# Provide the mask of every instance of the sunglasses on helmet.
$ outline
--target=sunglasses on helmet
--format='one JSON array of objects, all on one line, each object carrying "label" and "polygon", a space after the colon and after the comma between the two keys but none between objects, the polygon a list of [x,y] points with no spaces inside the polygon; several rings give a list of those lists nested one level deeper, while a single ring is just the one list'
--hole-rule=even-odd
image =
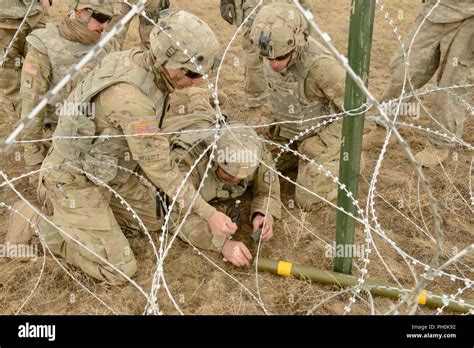
[{"label": "sunglasses on helmet", "polygon": [[99,23],[103,24],[111,20],[111,17],[102,13],[96,12],[92,12],[91,15],[91,17],[98,21]]},{"label": "sunglasses on helmet", "polygon": [[201,77],[204,76],[199,73],[194,72],[188,69],[185,69],[185,76],[189,77],[189,78],[194,79],[203,78]]}]

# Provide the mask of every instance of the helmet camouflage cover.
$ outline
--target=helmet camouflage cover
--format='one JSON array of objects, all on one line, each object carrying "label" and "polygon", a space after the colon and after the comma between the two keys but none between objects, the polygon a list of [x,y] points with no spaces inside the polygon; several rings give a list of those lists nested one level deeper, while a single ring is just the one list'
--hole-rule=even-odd
[{"label": "helmet camouflage cover", "polygon": [[217,142],[217,150],[215,158],[216,164],[224,170],[228,174],[241,179],[245,179],[251,176],[259,166],[263,156],[263,144],[259,139],[257,134],[253,129],[247,128],[235,128],[230,131],[226,129],[221,130],[224,132]]},{"label": "helmet camouflage cover", "polygon": [[[159,28],[155,26],[150,35],[151,50],[157,62],[169,69],[175,69],[184,68],[194,72],[207,74],[218,64],[219,58],[219,45],[217,37],[211,28],[202,20],[198,17],[185,11],[180,11],[176,12],[172,12],[167,16],[160,18],[159,23]],[[202,71],[199,71],[198,66],[200,66]]]},{"label": "helmet camouflage cover", "polygon": [[64,0],[70,11],[76,10],[88,9],[105,15],[111,17],[114,15],[119,13],[121,5],[121,0]]},{"label": "helmet camouflage cover", "polygon": [[258,47],[261,55],[269,59],[273,59],[284,56],[306,43],[307,35],[307,24],[302,14],[292,5],[283,1],[282,3],[276,3],[263,7],[256,16],[250,36],[251,42]]}]

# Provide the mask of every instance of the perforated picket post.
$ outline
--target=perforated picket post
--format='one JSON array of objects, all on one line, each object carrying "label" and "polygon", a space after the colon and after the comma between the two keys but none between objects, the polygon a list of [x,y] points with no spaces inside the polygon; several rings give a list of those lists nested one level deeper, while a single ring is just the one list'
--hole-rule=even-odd
[{"label": "perforated picket post", "polygon": [[[376,0],[353,0],[350,25],[348,59],[351,67],[363,80],[367,86],[370,63],[373,28]],[[340,175],[340,182],[345,185],[355,198],[358,196],[358,187],[360,168],[362,141],[365,113],[362,113],[356,116],[344,117],[343,121],[342,142],[339,171]],[[352,245],[354,242],[355,220],[344,212],[338,211],[336,229],[336,245]],[[353,110],[358,108],[366,102],[366,97],[349,75],[347,74],[344,106],[346,110]],[[334,257],[334,271],[349,274],[352,268],[352,255],[344,255],[344,257]],[[356,207],[344,191],[339,188],[337,204],[346,211],[355,215]]]}]

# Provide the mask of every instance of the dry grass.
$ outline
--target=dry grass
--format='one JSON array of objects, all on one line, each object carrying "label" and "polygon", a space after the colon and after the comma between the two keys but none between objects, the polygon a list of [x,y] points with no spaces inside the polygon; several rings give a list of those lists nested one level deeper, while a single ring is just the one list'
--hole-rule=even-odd
[{"label": "dry grass", "polygon": [[[165,277],[172,294],[184,313],[201,314],[262,314],[262,310],[241,287],[182,242],[177,240],[165,262]],[[423,229],[422,215],[428,228],[432,224],[426,194],[417,195],[417,179],[400,146],[392,145],[386,155],[377,185],[377,191],[388,203],[377,197],[376,205],[379,222],[388,236],[404,251],[423,262],[428,262],[433,254],[434,245],[425,234],[391,208],[388,204],[398,207],[402,201],[400,211]],[[332,244],[335,232],[335,211],[324,205],[318,212],[305,213],[297,209],[290,210],[298,221],[293,220],[286,212],[276,227],[274,239],[262,247],[259,254],[265,257],[285,259],[325,269],[332,269],[332,260],[324,256],[325,246],[313,234]],[[66,275],[51,257],[47,257],[45,271],[38,288],[21,312],[27,314],[110,314],[109,310]],[[337,292],[337,288],[284,278],[268,274],[258,274],[260,295],[268,311],[275,314],[304,314],[316,304]],[[460,250],[473,241],[473,215],[439,167],[426,172],[431,181],[435,195],[439,198],[444,220],[446,251]],[[0,314],[11,314],[17,311],[35,284],[41,267],[41,261],[24,263],[13,260],[0,259]],[[388,62],[398,43],[381,13],[377,10],[369,88],[379,97],[388,78]],[[76,278],[118,313],[142,314],[146,301],[132,285],[108,287],[87,277],[77,270],[69,268]],[[268,107],[258,111],[245,111],[243,104],[243,66],[236,68],[226,63],[222,72],[221,89],[229,96],[224,106],[224,111],[251,124],[259,124],[272,116]],[[315,0],[316,17],[322,27],[332,36],[337,47],[345,53],[347,44],[348,16],[351,1],[337,0],[330,2]],[[187,9],[206,19],[217,32],[224,48],[234,30],[220,19],[217,0],[173,0],[173,7]],[[155,266],[155,260],[148,241],[143,238],[133,238],[131,244],[139,264],[139,271],[135,279],[145,290],[149,289]],[[414,283],[406,264],[399,254],[378,236],[374,234],[375,244],[384,261],[400,282],[409,287]],[[464,199],[469,201],[468,180],[471,152],[459,149],[458,161],[448,161],[445,170]],[[404,19],[395,21],[401,33],[406,34],[418,12],[418,3],[406,0],[396,1],[386,0],[386,8],[394,18],[399,8],[404,9]],[[256,294],[255,273],[253,269],[237,269],[222,261],[218,254],[205,254]],[[317,309],[314,314],[342,314],[350,294],[335,297]],[[380,280],[393,281],[379,258],[372,250],[369,275]],[[451,294],[464,285],[443,277],[430,284],[429,289]],[[11,155],[0,159],[0,166],[11,178],[22,173],[22,164]],[[426,134],[403,128],[403,133],[415,151],[421,150],[426,144]],[[472,255],[448,271],[472,279],[474,261]],[[365,179],[369,181],[380,149],[373,148],[365,152],[366,162]],[[177,313],[165,293],[161,290],[158,301],[164,313]],[[135,19],[129,32],[126,47],[138,46],[137,23]],[[293,195],[294,187],[286,182],[282,184],[282,200],[285,204]],[[240,40],[229,51],[227,63],[238,57],[242,60]],[[369,314],[369,307],[359,299],[350,314]],[[382,313],[394,302],[383,298],[374,298],[375,306]],[[11,204],[17,200],[9,190],[0,189],[0,201]],[[16,185],[27,198],[34,200],[34,191],[23,181]],[[245,226],[238,237],[248,244],[255,256],[255,247],[245,234],[250,229]],[[362,180],[360,203],[364,208],[368,185]],[[472,123],[466,126],[466,141],[472,143],[474,131]],[[52,19],[57,20],[64,12],[55,2]],[[186,99],[179,93],[173,99],[173,110]],[[0,209],[0,223],[6,227],[7,211]],[[358,228],[356,242],[363,243],[365,238],[362,228]],[[472,291],[466,292],[464,296],[474,298]],[[0,241],[5,233],[4,228],[0,228]],[[426,118],[422,117],[421,124],[427,126]],[[9,125],[3,125],[3,135]],[[360,267],[362,263],[356,260],[354,264]],[[422,309],[426,313],[435,313],[428,309]]]}]

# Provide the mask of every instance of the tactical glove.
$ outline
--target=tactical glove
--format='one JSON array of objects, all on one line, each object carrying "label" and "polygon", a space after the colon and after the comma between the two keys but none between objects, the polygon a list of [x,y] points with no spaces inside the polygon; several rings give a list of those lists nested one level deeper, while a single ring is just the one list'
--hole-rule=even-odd
[{"label": "tactical glove", "polygon": [[236,19],[236,12],[235,5],[233,0],[221,0],[220,7],[221,15],[224,20],[233,25]]}]

